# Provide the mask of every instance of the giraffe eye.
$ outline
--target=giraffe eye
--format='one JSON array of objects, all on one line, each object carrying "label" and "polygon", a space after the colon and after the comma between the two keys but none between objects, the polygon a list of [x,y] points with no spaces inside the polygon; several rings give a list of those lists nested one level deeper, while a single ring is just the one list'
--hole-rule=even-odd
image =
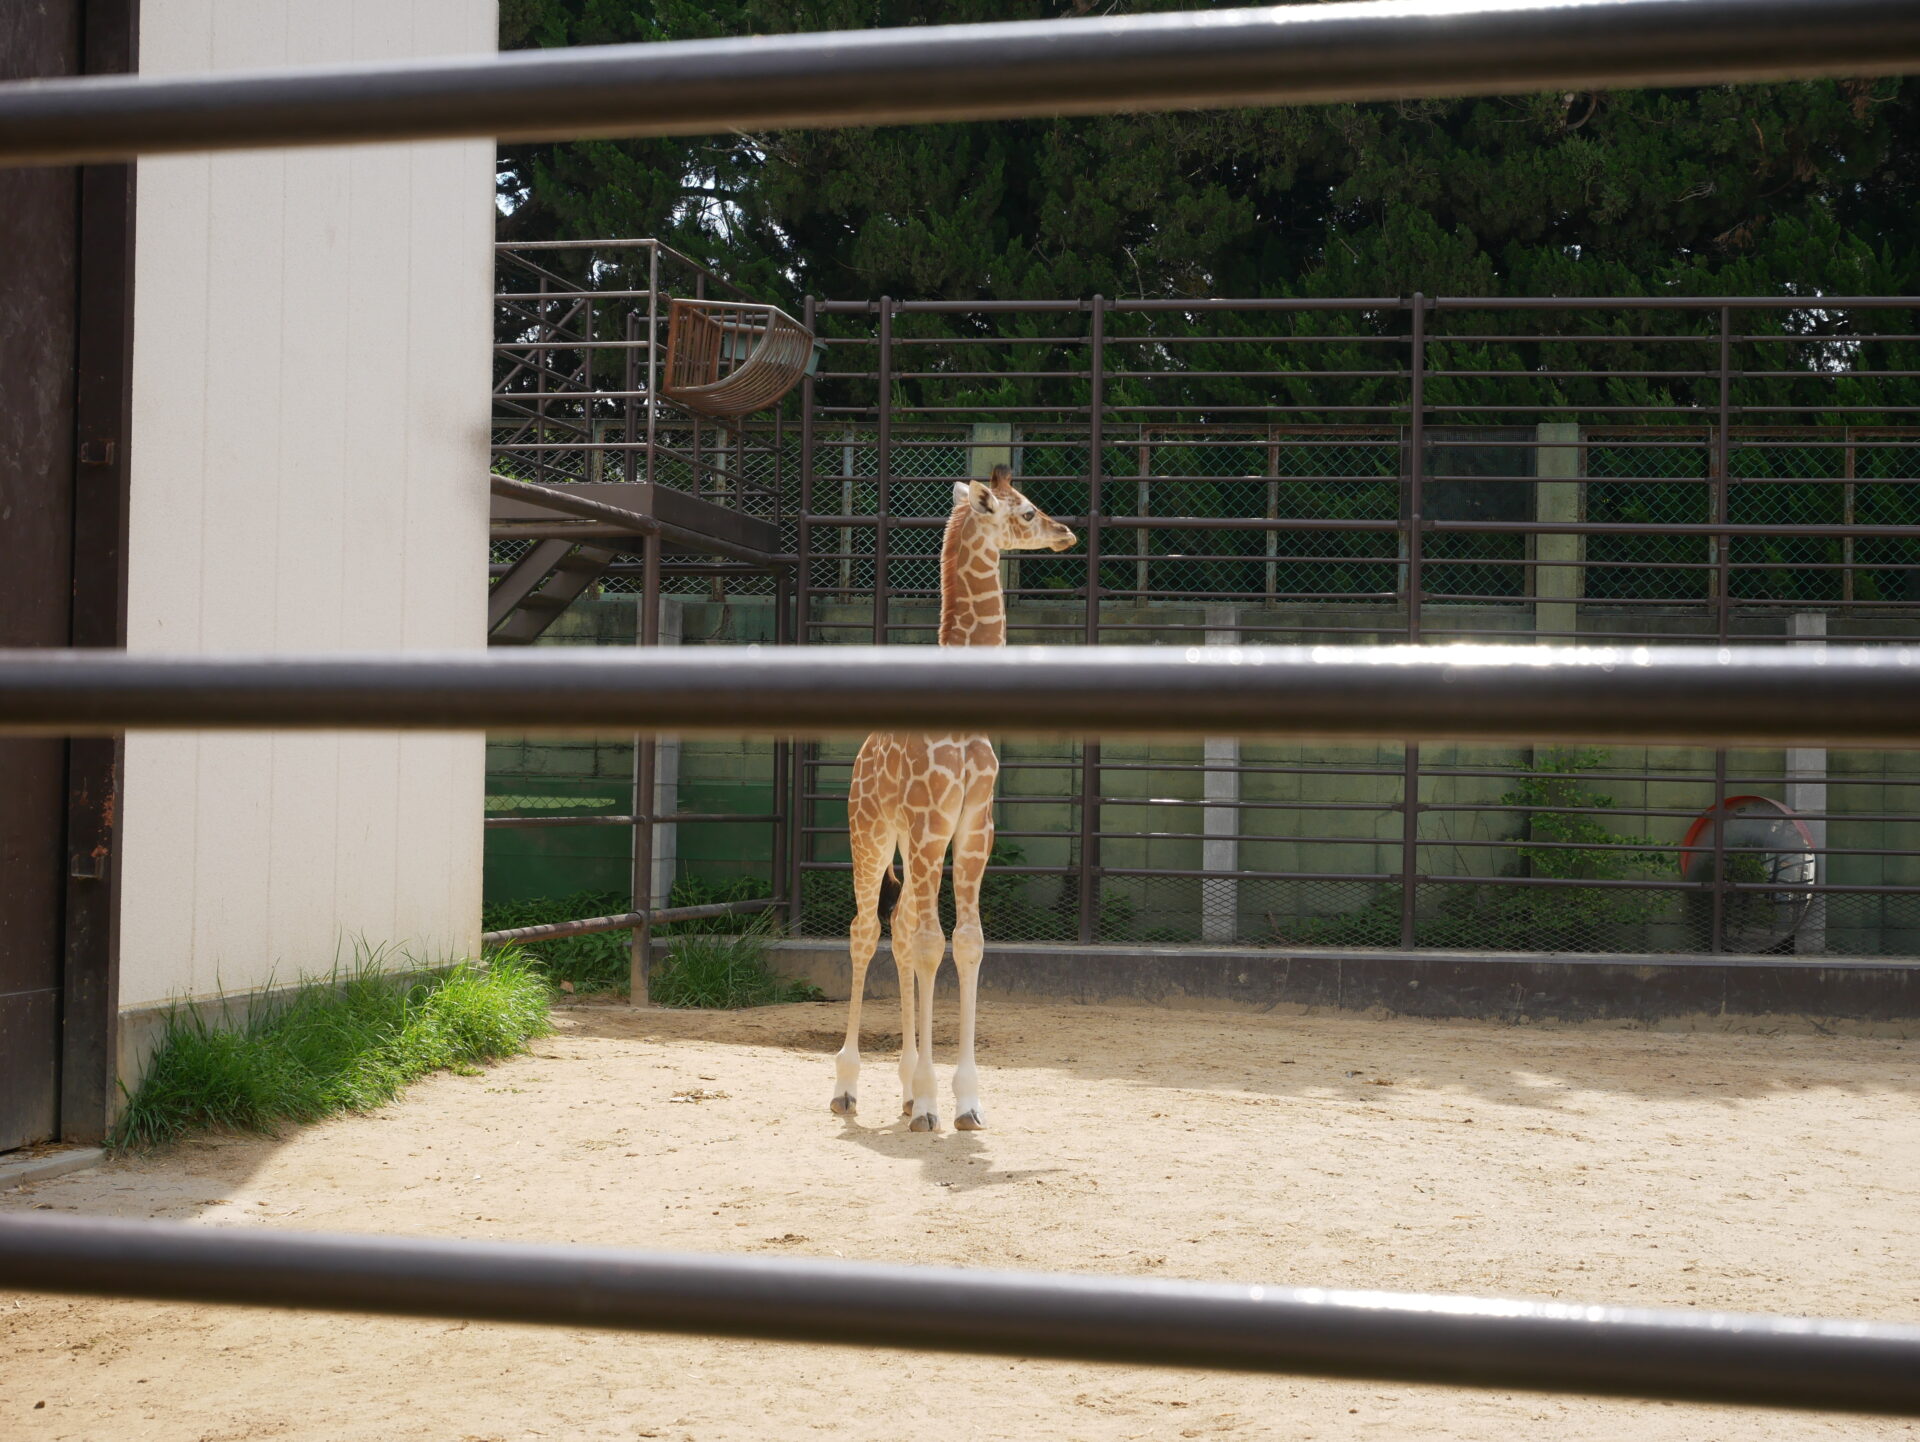
[{"label": "giraffe eye", "polygon": [[1023,520],[1029,522],[1033,521],[1035,517],[1035,511],[1030,508],[1023,513]]}]

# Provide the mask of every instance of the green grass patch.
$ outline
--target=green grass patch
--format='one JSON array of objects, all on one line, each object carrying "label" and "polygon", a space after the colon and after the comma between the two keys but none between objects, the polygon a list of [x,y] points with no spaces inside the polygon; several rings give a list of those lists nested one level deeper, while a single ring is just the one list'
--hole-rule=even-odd
[{"label": "green grass patch", "polygon": [[[730,1009],[823,998],[812,984],[781,978],[772,971],[766,944],[780,929],[773,913],[743,917],[719,917],[665,924],[656,929],[656,955],[648,989],[653,1003],[667,1007]],[[555,987],[568,983],[576,993],[628,994],[630,983],[630,932],[620,931],[519,944],[527,957]],[[483,907],[482,929],[489,932],[627,912],[630,903],[624,893],[585,891],[562,897],[492,903]],[[719,886],[690,877],[675,884],[668,904],[680,907],[759,898],[767,894],[765,884],[747,878]]]},{"label": "green grass patch", "polygon": [[529,1038],[548,1032],[549,983],[541,970],[513,949],[502,949],[484,968],[464,963],[443,974],[396,975],[378,970],[375,958],[348,972],[307,982],[239,1027],[225,1027],[197,1005],[176,1008],[149,1071],[114,1132],[110,1145],[122,1149],[148,1149],[208,1130],[268,1133],[343,1111],[361,1111],[383,1104],[416,1078],[441,1068],[463,1069],[524,1050]]},{"label": "green grass patch", "polygon": [[771,969],[766,945],[776,928],[770,916],[763,914],[746,920],[744,927],[735,919],[736,934],[696,933],[673,938],[670,951],[656,959],[649,981],[650,999],[657,1005],[679,1008],[736,1009],[788,1002],[824,1000],[824,994],[810,983],[778,977]]},{"label": "green grass patch", "polygon": [[[629,985],[630,932],[620,931],[517,944],[520,950],[556,987],[565,981],[578,993],[626,993]],[[627,893],[584,891],[561,897],[487,903],[482,908],[482,931],[490,932],[624,913],[630,909]]]}]

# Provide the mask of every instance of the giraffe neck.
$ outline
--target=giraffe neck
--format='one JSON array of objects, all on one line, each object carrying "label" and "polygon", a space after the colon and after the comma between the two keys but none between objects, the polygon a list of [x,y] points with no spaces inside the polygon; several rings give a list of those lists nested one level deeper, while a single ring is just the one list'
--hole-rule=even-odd
[{"label": "giraffe neck", "polygon": [[1006,642],[1006,619],[999,564],[999,548],[965,506],[956,508],[947,525],[942,551],[939,643],[943,646],[1004,646]]}]

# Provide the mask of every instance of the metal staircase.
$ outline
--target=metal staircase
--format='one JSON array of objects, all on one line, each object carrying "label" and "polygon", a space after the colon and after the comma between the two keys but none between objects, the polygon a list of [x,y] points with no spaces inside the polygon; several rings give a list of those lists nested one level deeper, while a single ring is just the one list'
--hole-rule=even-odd
[{"label": "metal staircase", "polygon": [[529,645],[543,633],[573,601],[580,597],[620,554],[619,544],[594,542],[577,543],[568,539],[535,540],[530,549],[495,583],[489,594],[488,615],[489,645]]}]

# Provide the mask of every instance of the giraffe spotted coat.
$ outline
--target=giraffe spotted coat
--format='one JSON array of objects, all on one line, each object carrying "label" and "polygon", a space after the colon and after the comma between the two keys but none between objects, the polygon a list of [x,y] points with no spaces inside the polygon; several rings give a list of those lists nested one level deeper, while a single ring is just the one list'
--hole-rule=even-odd
[{"label": "giraffe spotted coat", "polygon": [[[985,735],[881,731],[868,737],[855,760],[848,803],[856,915],[850,929],[852,986],[846,1042],[837,1057],[833,1111],[850,1116],[857,1106],[860,1016],[866,972],[877,947],[884,891],[898,888],[890,924],[901,1002],[903,1110],[915,1131],[931,1131],[940,1125],[931,1044],[934,979],[946,949],[937,905],[942,869],[951,846],[956,920],[952,940],[961,1000],[960,1053],[954,1076],[956,1127],[971,1130],[984,1126],[974,1056],[977,981],[984,943],[979,910],[980,884],[994,840],[992,802],[999,764]],[[942,646],[1004,646],[1007,630],[999,558],[1009,550],[1066,550],[1076,542],[1072,530],[1041,512],[1012,486],[1008,467],[999,466],[990,480],[958,483],[942,546],[940,640]]]}]

